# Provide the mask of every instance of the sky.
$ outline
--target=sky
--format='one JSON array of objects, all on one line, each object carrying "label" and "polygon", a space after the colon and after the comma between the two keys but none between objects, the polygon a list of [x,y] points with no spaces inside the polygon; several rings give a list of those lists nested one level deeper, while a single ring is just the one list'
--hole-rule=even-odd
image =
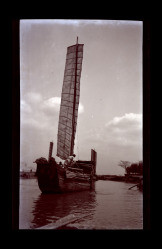
[{"label": "sky", "polygon": [[91,156],[91,149],[95,149],[97,153],[97,174],[115,174],[122,175],[126,172],[118,165],[121,160],[136,162],[142,160],[143,149],[142,140],[142,107],[143,103],[142,84],[142,39],[143,25],[141,21],[109,20],[43,20],[20,20],[20,101],[21,105],[20,116],[20,170],[36,170],[36,165],[34,162],[37,158],[42,157],[48,158],[50,140],[54,142],[53,155],[58,163],[61,159],[56,156],[59,112],[66,57],[67,47],[75,44],[78,35],[78,42],[84,44],[82,70],[80,84],[80,103],[74,152],[77,160],[90,160]]}]

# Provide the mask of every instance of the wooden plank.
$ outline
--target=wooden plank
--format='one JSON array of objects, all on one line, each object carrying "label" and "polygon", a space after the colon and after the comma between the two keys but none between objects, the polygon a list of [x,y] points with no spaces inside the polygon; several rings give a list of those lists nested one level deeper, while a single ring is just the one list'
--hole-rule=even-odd
[{"label": "wooden plank", "polygon": [[92,168],[93,166],[93,164],[76,164],[80,167],[86,167],[84,168],[88,167],[86,168]]},{"label": "wooden plank", "polygon": [[54,223],[51,223],[41,227],[35,228],[38,229],[56,229],[60,227],[64,226],[71,223],[75,221],[77,221],[90,215],[84,215],[80,216],[72,214],[71,214],[66,216],[62,218],[61,218]]},{"label": "wooden plank", "polygon": [[134,185],[133,186],[129,188],[129,190],[135,187],[136,186],[140,185],[138,184]]},{"label": "wooden plank", "polygon": [[83,169],[82,169],[71,167],[66,168],[70,171],[75,172],[83,172]]}]

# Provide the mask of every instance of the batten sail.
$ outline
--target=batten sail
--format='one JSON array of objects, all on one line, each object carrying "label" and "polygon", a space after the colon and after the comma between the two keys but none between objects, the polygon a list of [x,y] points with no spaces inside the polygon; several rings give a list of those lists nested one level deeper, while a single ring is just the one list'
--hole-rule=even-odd
[{"label": "batten sail", "polygon": [[75,136],[77,123],[78,112],[80,92],[80,80],[82,67],[83,53],[83,48],[84,44],[78,44],[71,46],[67,48],[66,62],[65,67],[63,84],[62,91],[60,110],[59,119],[58,131],[57,140],[57,156],[64,160],[67,159],[68,156],[73,154]]}]

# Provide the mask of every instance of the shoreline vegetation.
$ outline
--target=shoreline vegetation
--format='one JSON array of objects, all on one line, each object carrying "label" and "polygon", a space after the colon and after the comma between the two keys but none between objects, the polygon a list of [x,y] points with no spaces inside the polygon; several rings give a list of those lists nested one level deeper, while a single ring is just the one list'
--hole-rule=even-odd
[{"label": "shoreline vegetation", "polygon": [[[118,166],[122,167],[125,171],[125,174],[123,175],[119,175],[101,174],[96,174],[93,176],[93,180],[97,181],[98,180],[104,180],[117,181],[124,182],[142,184],[143,186],[143,161],[134,162],[134,163],[127,161],[125,161],[121,160],[118,165]],[[31,170],[26,171],[24,170],[20,171],[20,178],[28,179],[31,178],[36,178],[36,172]]]},{"label": "shoreline vegetation", "polygon": [[[93,176],[93,180],[97,181],[100,180],[105,180],[123,182],[139,184],[143,186],[143,162],[141,161],[133,163],[128,161],[123,161],[121,160],[118,165],[119,166],[125,169],[125,174],[123,175],[119,175],[101,174],[96,174]],[[24,170],[20,171],[20,178],[28,179],[32,178],[36,178],[36,172],[31,170],[26,171]]]},{"label": "shoreline vegetation", "polygon": [[128,174],[123,175],[125,176],[115,175],[96,175],[96,180],[106,180],[117,181],[124,182],[133,183],[137,183],[141,180],[142,176],[141,175],[133,174],[128,175]]},{"label": "shoreline vegetation", "polygon": [[[103,175],[97,174],[96,173],[94,181],[95,179],[96,181],[101,180],[105,180],[116,181],[125,182],[138,183],[139,181],[142,177],[141,175],[135,174],[116,175],[102,174]],[[36,178],[36,172],[34,171],[20,171],[20,178],[28,179],[35,178]]]}]

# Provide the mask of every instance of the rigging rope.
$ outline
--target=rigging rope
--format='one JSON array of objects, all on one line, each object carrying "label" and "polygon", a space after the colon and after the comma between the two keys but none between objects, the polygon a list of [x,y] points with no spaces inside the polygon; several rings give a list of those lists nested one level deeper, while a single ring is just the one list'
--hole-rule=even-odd
[{"label": "rigging rope", "polygon": [[77,147],[78,159],[79,161],[79,146],[78,133],[79,120],[78,118],[78,123],[76,131],[77,139]]}]

